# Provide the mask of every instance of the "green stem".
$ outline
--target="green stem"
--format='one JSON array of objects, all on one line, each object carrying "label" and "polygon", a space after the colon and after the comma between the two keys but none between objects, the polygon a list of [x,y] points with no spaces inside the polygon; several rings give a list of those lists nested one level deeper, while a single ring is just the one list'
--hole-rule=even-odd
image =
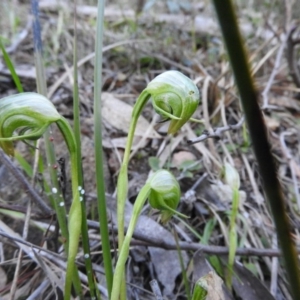
[{"label": "green stem", "polygon": [[150,191],[150,184],[146,183],[141,190],[134,204],[132,214],[126,235],[121,249],[119,255],[113,278],[113,286],[112,291],[111,300],[119,300],[120,292],[122,293],[121,286],[123,281],[124,275],[125,266],[129,253],[130,242],[136,225],[138,219],[142,209],[149,195]]},{"label": "green stem", "polygon": [[[37,0],[31,0],[31,6],[33,17],[33,30],[34,52],[35,59],[36,73],[37,91],[41,94],[47,97],[47,92],[46,79],[43,61],[42,49],[41,28],[39,20],[39,4]],[[52,139],[51,126],[44,133],[45,148],[47,160],[52,186],[55,191],[59,191],[60,189],[57,177],[57,172],[55,168],[56,162],[54,147],[51,141]],[[62,206],[61,203],[65,203],[61,193],[57,192],[52,194],[52,195],[56,213],[57,213],[57,217],[62,236],[66,242],[65,243],[64,248],[67,252],[69,248],[69,234],[66,219],[66,211],[65,206]],[[80,294],[82,293],[79,276],[77,271],[77,267],[75,265],[76,271],[74,278],[76,293]]]},{"label": "green stem", "polygon": [[88,231],[86,212],[85,200],[84,191],[84,185],[82,165],[81,158],[81,145],[80,112],[80,106],[78,86],[78,78],[77,55],[77,34],[76,11],[76,2],[74,8],[74,31],[75,29],[74,38],[74,47],[73,62],[74,70],[73,75],[74,79],[73,94],[73,104],[74,126],[74,132],[77,148],[77,157],[78,179],[78,184],[82,189],[80,192],[81,201],[82,221],[82,225],[81,229],[82,233],[82,243],[84,254],[84,260],[88,279],[89,291],[91,298],[96,299],[96,287],[93,275],[93,271],[91,258],[90,251]]},{"label": "green stem", "polygon": [[179,244],[179,240],[178,235],[174,227],[173,232],[173,234],[175,239],[178,256],[182,273],[183,283],[184,283],[187,300],[191,300],[190,286],[188,278],[186,269],[185,268],[184,262],[182,254],[182,251]]},{"label": "green stem", "polygon": [[2,37],[0,37],[0,48],[2,52],[3,58],[4,61],[9,71],[16,86],[17,90],[19,93],[23,93],[24,91],[18,75],[17,74],[13,64],[8,53],[7,53],[5,48],[2,42]]},{"label": "green stem", "polygon": [[231,290],[232,286],[232,283],[233,269],[235,257],[237,246],[237,236],[236,223],[236,219],[238,214],[239,202],[239,190],[237,189],[233,189],[232,209],[230,215],[230,220],[229,241],[229,250],[228,267],[228,271],[229,269],[228,275],[226,278],[227,287]]},{"label": "green stem", "polygon": [[[124,238],[124,217],[125,205],[127,196],[128,188],[128,166],[130,154],[137,122],[143,108],[147,102],[150,97],[149,93],[144,90],[140,95],[133,109],[128,135],[126,143],[125,151],[122,165],[120,169],[117,186],[117,208],[118,230],[118,245],[119,253],[122,248]],[[126,300],[126,295],[125,276],[126,275],[122,274],[123,278],[121,292],[121,300]]]},{"label": "green stem", "polygon": [[[56,122],[67,144],[71,159],[71,169],[72,191],[73,199],[71,207],[69,213],[68,223],[69,231],[69,243],[66,276],[64,296],[64,300],[69,300],[71,297],[71,289],[73,280],[78,274],[77,269],[75,263],[76,256],[78,251],[79,241],[81,232],[82,218],[82,209],[80,201],[80,197],[78,187],[79,187],[78,168],[78,158],[76,141],[74,135],[70,126],[68,122],[63,118]],[[80,282],[74,281],[74,286],[77,291],[78,289],[78,283],[80,286]]]},{"label": "green stem", "polygon": [[128,167],[129,159],[133,141],[135,129],[136,129],[137,122],[143,108],[147,102],[150,97],[147,91],[144,90],[140,95],[133,109],[130,126],[129,128],[128,135],[126,143],[125,151],[123,160],[118,179],[117,188],[117,195],[118,203],[117,207],[118,225],[118,245],[120,250],[122,246],[124,238],[124,212],[128,189]]},{"label": "green stem", "polygon": [[103,37],[104,13],[105,1],[98,0],[97,30],[96,35],[95,63],[94,72],[94,133],[95,155],[96,178],[97,190],[98,211],[100,227],[100,230],[102,245],[104,266],[108,293],[110,299],[112,286],[113,274],[110,243],[109,232],[108,227],[106,199],[105,192],[105,182],[103,166],[104,164],[103,158],[102,135],[102,124],[101,101],[102,79],[102,57]]},{"label": "green stem", "polygon": [[300,284],[299,263],[295,247],[291,237],[291,228],[289,220],[285,210],[285,203],[281,187],[278,178],[275,164],[267,137],[267,132],[261,111],[259,107],[259,96],[254,84],[251,74],[246,53],[244,49],[244,43],[241,37],[238,27],[237,20],[233,6],[232,1],[228,0],[213,0],[214,3],[231,63],[237,86],[240,93],[241,99],[254,149],[263,182],[266,195],[272,211],[278,237],[282,250],[284,260],[291,287],[291,292],[294,299],[299,299],[300,291]]}]

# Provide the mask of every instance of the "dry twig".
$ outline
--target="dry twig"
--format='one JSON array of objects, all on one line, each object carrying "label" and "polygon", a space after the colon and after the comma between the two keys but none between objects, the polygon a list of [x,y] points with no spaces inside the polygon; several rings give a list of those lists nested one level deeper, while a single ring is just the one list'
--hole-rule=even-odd
[{"label": "dry twig", "polygon": [[163,297],[159,286],[157,281],[155,280],[151,280],[150,283],[151,288],[155,296],[155,299],[158,300],[163,300]]},{"label": "dry twig", "polygon": [[281,64],[281,60],[284,53],[284,50],[286,46],[288,43],[290,37],[290,33],[293,29],[291,29],[286,35],[283,41],[282,42],[277,54],[272,72],[267,83],[263,92],[262,91],[263,100],[263,104],[262,109],[268,109],[273,108],[277,109],[277,107],[270,106],[268,103],[268,94],[270,90],[274,80],[280,68]]},{"label": "dry twig", "polygon": [[223,126],[225,127],[219,127],[215,129],[214,128],[212,133],[211,133],[205,130],[203,132],[200,136],[194,139],[188,140],[188,144],[193,144],[204,141],[205,140],[209,138],[213,138],[220,139],[222,135],[223,132],[231,130],[235,130],[239,129],[243,125],[244,119],[244,117],[242,117],[237,124],[233,125]]},{"label": "dry twig", "polygon": [[[179,242],[179,246],[181,250],[195,251],[200,250],[207,254],[228,254],[230,250],[226,247],[218,246],[213,246],[203,245],[199,243],[187,242]],[[133,237],[136,238],[132,241],[131,245],[136,245],[156,247],[168,250],[176,250],[177,246],[175,242],[171,243],[159,240],[149,240],[148,237],[141,234],[134,234]],[[273,249],[265,248],[267,249],[245,248],[237,248],[236,254],[240,256],[257,256],[276,257],[280,257],[281,253],[279,249]],[[12,240],[17,243],[25,245],[34,249],[37,249],[44,253],[50,254],[57,259],[61,260],[65,260],[66,258],[48,250],[42,248],[38,246],[26,241],[21,238],[10,235],[0,230],[0,236],[6,237]],[[93,224],[93,228],[97,222],[93,221],[88,221],[89,225]],[[300,253],[300,249],[298,247],[297,252]],[[113,228],[115,231],[116,229],[114,226]]]},{"label": "dry twig", "polygon": [[15,177],[20,183],[25,191],[38,206],[46,215],[46,216],[53,215],[53,211],[45,202],[39,195],[28,181],[26,178],[14,164],[9,158],[3,151],[4,150],[0,149],[0,160]]},{"label": "dry twig", "polygon": [[299,89],[300,87],[300,71],[297,64],[296,53],[295,54],[296,47],[300,42],[300,38],[295,38],[293,37],[297,29],[297,26],[294,26],[290,31],[288,35],[287,42],[287,51],[286,56],[287,54],[287,60],[289,68],[289,72],[295,84]]},{"label": "dry twig", "polygon": [[280,138],[281,147],[284,155],[286,158],[288,162],[293,182],[294,190],[298,208],[299,212],[300,210],[300,203],[299,186],[298,181],[296,177],[296,168],[299,168],[292,155],[288,149],[285,141],[285,137],[288,136],[295,134],[297,132],[288,131],[290,132],[285,132],[281,133]]}]

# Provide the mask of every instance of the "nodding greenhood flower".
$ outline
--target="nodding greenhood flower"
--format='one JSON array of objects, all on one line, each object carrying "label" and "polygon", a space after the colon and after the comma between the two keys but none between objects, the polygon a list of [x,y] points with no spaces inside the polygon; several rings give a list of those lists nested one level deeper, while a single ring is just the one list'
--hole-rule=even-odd
[{"label": "nodding greenhood flower", "polygon": [[[193,81],[178,71],[166,71],[152,80],[142,92],[136,102],[133,109],[132,114],[123,161],[118,178],[117,191],[118,203],[117,207],[118,225],[118,240],[119,250],[121,251],[124,240],[124,215],[126,199],[128,191],[128,167],[134,135],[138,119],[147,102],[151,99],[156,112],[165,118],[170,119],[170,123],[168,133],[173,134],[177,132],[192,116],[198,106],[200,98],[198,89]],[[148,197],[148,187],[151,182],[151,189],[149,199],[150,204],[155,208],[163,210],[162,217],[163,222],[168,221],[173,214],[184,216],[175,211],[180,199],[180,191],[178,183],[172,175],[166,171],[159,171],[150,178],[140,198],[143,202],[147,193]],[[119,299],[119,292],[115,288],[114,295],[116,300]],[[118,286],[123,278],[121,275],[118,279]]]},{"label": "nodding greenhood flower", "polygon": [[[14,156],[13,140],[29,139],[34,140],[40,138],[50,124],[61,119],[61,117],[52,103],[42,95],[34,93],[23,93],[19,94],[13,95],[0,99],[0,147],[9,155]],[[19,135],[14,135],[15,130],[19,130]]]},{"label": "nodding greenhood flower", "polygon": [[153,208],[158,209],[162,211],[161,219],[162,223],[168,222],[172,215],[177,214],[183,217],[183,215],[177,212],[176,209],[179,203],[181,195],[180,187],[177,181],[173,175],[169,171],[165,170],[159,170],[153,174],[147,181],[150,185],[150,192],[148,197],[149,203]]},{"label": "nodding greenhood flower", "polygon": [[198,106],[200,97],[198,89],[194,82],[183,74],[177,71],[166,71],[155,78],[148,84],[146,91],[151,95],[154,108],[157,113],[171,120],[168,133],[176,133],[191,117],[197,108]]},{"label": "nodding greenhood flower", "polygon": [[132,214],[125,237],[120,250],[114,274],[111,300],[119,300],[120,298],[121,286],[124,279],[123,275],[124,273],[125,265],[129,252],[130,243],[137,221],[144,205],[147,200],[148,199],[151,206],[162,211],[161,221],[164,223],[168,221],[173,214],[182,215],[175,210],[180,200],[180,196],[181,194],[178,182],[170,172],[166,170],[159,170],[150,177],[140,191],[134,204]]},{"label": "nodding greenhood flower", "polygon": [[[68,242],[69,247],[67,250],[68,256],[65,285],[65,299],[70,299],[71,295],[71,290],[75,269],[75,260],[78,248],[81,231],[82,217],[82,209],[78,190],[79,180],[78,176],[79,172],[78,167],[78,153],[76,141],[72,129],[67,121],[57,111],[53,104],[45,97],[36,93],[22,93],[0,99],[0,145],[6,153],[13,156],[14,152],[13,141],[18,140],[30,139],[34,140],[40,138],[44,133],[50,124],[55,122],[63,136],[69,151],[71,163],[71,172],[73,201],[70,208],[68,220],[68,227],[69,231]],[[14,134],[16,130],[18,134]]]}]

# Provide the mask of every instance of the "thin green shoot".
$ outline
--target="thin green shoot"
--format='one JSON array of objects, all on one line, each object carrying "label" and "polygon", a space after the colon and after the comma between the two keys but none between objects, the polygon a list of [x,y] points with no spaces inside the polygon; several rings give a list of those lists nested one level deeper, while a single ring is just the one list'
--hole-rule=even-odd
[{"label": "thin green shoot", "polygon": [[197,280],[197,281],[195,284],[193,291],[192,298],[192,300],[205,300],[207,297],[208,292],[207,291],[207,283],[205,277],[206,276],[204,276]]},{"label": "thin green shoot", "polygon": [[31,178],[33,176],[33,172],[32,167],[24,158],[18,151],[15,151],[15,157],[18,162],[22,168],[23,170],[26,174],[28,176]]},{"label": "thin green shoot", "polygon": [[192,299],[191,298],[190,287],[189,281],[188,279],[186,270],[184,264],[181,248],[180,248],[178,235],[175,229],[174,230],[174,238],[175,238],[178,255],[181,269],[182,273],[183,280],[185,288],[186,296],[188,300]]},{"label": "thin green shoot", "polygon": [[78,181],[79,185],[82,189],[80,194],[81,200],[82,224],[81,228],[82,236],[82,243],[84,254],[85,259],[84,259],[88,281],[90,296],[92,298],[96,298],[96,287],[94,279],[93,272],[90,250],[87,221],[85,196],[83,174],[81,158],[81,140],[80,117],[80,106],[78,84],[78,78],[77,55],[77,24],[76,3],[74,3],[74,33],[73,50],[74,48],[73,57],[73,63],[74,67],[73,72],[73,105],[74,127],[74,134],[76,142],[77,148],[78,177]]},{"label": "thin green shoot", "polygon": [[240,194],[239,190],[240,184],[240,178],[237,170],[228,163],[225,163],[223,170],[225,183],[231,188],[232,194],[232,207],[229,216],[230,221],[229,228],[229,246],[228,269],[228,273],[226,277],[226,283],[227,287],[231,290],[232,288],[232,284],[233,270],[238,240],[237,235],[236,221],[238,214],[239,205],[240,199]]},{"label": "thin green shoot", "polygon": [[215,218],[211,218],[206,222],[202,237],[201,242],[201,243],[206,244],[210,243],[209,242],[209,240],[212,234],[217,222]]},{"label": "thin green shoot", "polygon": [[13,64],[8,53],[6,51],[2,41],[2,39],[0,36],[0,46],[3,56],[4,61],[8,69],[9,70],[13,80],[19,93],[23,92],[23,88],[20,80],[19,77],[16,72]]},{"label": "thin green shoot", "polygon": [[233,192],[232,207],[230,214],[230,218],[229,237],[229,250],[228,267],[228,271],[229,269],[228,275],[226,278],[227,287],[230,289],[232,288],[232,284],[233,268],[235,259],[235,255],[237,247],[237,235],[236,220],[238,212],[239,202],[239,192],[236,188]]},{"label": "thin green shoot", "polygon": [[175,215],[174,214],[174,218],[182,223],[196,238],[200,240],[198,241],[202,241],[203,239],[203,237],[191,226],[181,218],[179,216]]},{"label": "thin green shoot", "polygon": [[102,58],[103,42],[104,20],[104,13],[105,1],[98,0],[97,18],[96,41],[95,57],[94,78],[94,134],[95,156],[96,178],[97,191],[98,211],[102,244],[103,256],[105,273],[109,298],[111,296],[113,280],[113,273],[108,226],[108,222],[106,209],[105,182],[103,166],[104,164],[103,159],[102,136],[101,98],[102,82]]},{"label": "thin green shoot", "polygon": [[259,94],[255,86],[253,78],[250,69],[248,56],[245,50],[245,41],[243,41],[238,24],[236,13],[234,8],[233,1],[229,0],[213,0],[222,33],[239,93],[250,135],[253,148],[259,167],[264,189],[266,195],[272,211],[278,237],[279,243],[281,247],[286,270],[289,278],[291,292],[294,299],[298,299],[300,292],[300,280],[299,261],[295,245],[291,235],[289,233],[292,229],[286,209],[286,204],[281,186],[278,177],[275,162],[271,152],[271,147],[268,141],[266,128],[262,113],[259,104]]},{"label": "thin green shoot", "polygon": [[[134,205],[133,209],[132,214],[126,235],[123,242],[122,247],[120,251],[114,274],[112,292],[110,300],[119,300],[120,295],[121,291],[122,282],[124,275],[125,266],[129,253],[130,242],[137,222],[138,218],[145,203],[149,195],[150,191],[150,184],[148,183],[143,186],[139,193]],[[125,296],[126,298],[126,293]]]}]

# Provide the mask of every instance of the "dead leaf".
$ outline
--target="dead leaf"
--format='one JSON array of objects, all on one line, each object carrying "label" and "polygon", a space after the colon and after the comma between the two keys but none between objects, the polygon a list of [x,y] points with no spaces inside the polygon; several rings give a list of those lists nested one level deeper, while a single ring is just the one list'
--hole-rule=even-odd
[{"label": "dead leaf", "polygon": [[179,144],[184,138],[186,133],[182,132],[172,139],[172,140],[164,149],[159,155],[159,166],[162,168],[168,159],[168,158],[170,155]]},{"label": "dead leaf", "polygon": [[195,161],[196,159],[195,155],[192,153],[188,151],[180,151],[176,153],[175,152],[172,158],[172,166],[176,167],[180,167],[184,162],[191,161]]},{"label": "dead leaf", "polygon": [[297,177],[300,178],[300,168],[296,161],[292,158],[290,164],[291,162],[291,168],[294,168],[294,172],[295,172]]},{"label": "dead leaf", "polygon": [[236,262],[234,265],[234,273],[235,275],[233,279],[233,287],[236,293],[241,299],[254,300],[260,299],[269,300],[275,300],[275,299],[268,290],[258,278],[253,275],[250,271],[241,264]]},{"label": "dead leaf", "polygon": [[[216,184],[212,184],[210,185],[211,189],[215,194],[216,195],[218,200],[220,200],[220,203],[225,204],[225,206],[230,203],[232,202],[233,195],[233,191],[231,187],[229,185],[225,184],[219,180],[215,182],[217,183]],[[240,190],[239,189],[240,201],[240,205],[244,205],[243,204],[246,200],[246,194],[244,191]],[[222,206],[219,208],[222,209]]]},{"label": "dead leaf", "polygon": [[223,280],[213,271],[211,271],[206,275],[199,279],[205,281],[205,283],[207,291],[207,295],[206,300],[224,300],[225,298],[222,289]]},{"label": "dead leaf", "polygon": [[269,129],[273,131],[274,130],[278,129],[280,125],[280,122],[277,120],[273,118],[271,118],[265,115],[264,118],[266,125]]},{"label": "dead leaf", "polygon": [[298,112],[300,112],[300,108],[299,101],[293,98],[288,97],[281,95],[279,96],[281,97],[274,97],[269,99],[269,103],[272,105],[278,106],[278,107],[287,109],[292,110]]},{"label": "dead leaf", "polygon": [[[163,295],[171,297],[176,284],[176,279],[178,275],[182,273],[182,271],[179,263],[178,254],[176,250],[166,250],[159,248],[153,247],[149,247],[149,252],[151,257],[151,261],[155,270],[157,278],[156,278],[163,286]],[[188,259],[186,253],[182,251],[183,258],[186,266]],[[167,234],[170,239],[171,235],[167,230],[164,234]],[[158,225],[160,224],[155,223]]]},{"label": "dead leaf", "polygon": [[[125,133],[128,133],[129,128],[132,115],[133,107],[120,100],[116,98],[110,93],[102,93],[102,115],[104,120],[116,129],[121,130]],[[160,135],[153,129],[149,129],[150,123],[141,115],[138,120],[135,132],[135,136],[144,136],[148,130],[147,138],[160,138]]]},{"label": "dead leaf", "polygon": [[[250,271],[239,262],[236,261],[234,264],[233,288],[238,297],[242,299],[253,300],[261,299],[268,300],[275,300],[275,299],[261,281]],[[220,260],[225,270],[228,264],[228,255],[219,255]]]},{"label": "dead leaf", "polygon": [[[23,285],[19,285],[16,290],[15,294],[14,299],[27,299],[27,296],[30,295],[30,291],[34,288],[35,284],[39,278],[40,274],[38,273],[35,274],[35,275],[29,278],[28,279]],[[5,295],[1,296],[1,300],[9,300],[11,299],[11,295],[10,292]]]}]

